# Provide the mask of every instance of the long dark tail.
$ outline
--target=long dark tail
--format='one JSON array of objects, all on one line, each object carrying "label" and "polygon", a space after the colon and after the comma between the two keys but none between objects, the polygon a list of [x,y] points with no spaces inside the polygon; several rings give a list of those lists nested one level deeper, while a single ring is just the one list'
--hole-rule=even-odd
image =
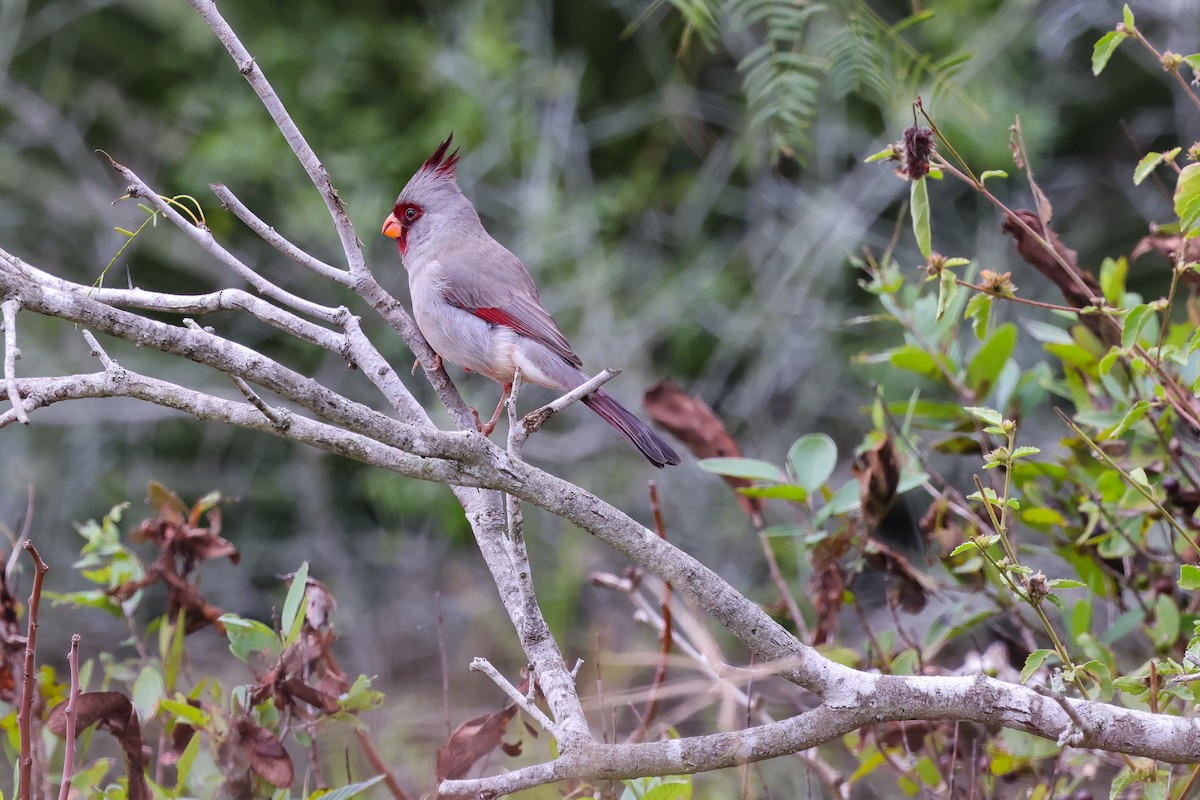
[{"label": "long dark tail", "polygon": [[681,463],[680,456],[654,431],[641,420],[612,397],[601,389],[584,398],[583,402],[628,439],[647,459],[653,465],[660,468]]}]

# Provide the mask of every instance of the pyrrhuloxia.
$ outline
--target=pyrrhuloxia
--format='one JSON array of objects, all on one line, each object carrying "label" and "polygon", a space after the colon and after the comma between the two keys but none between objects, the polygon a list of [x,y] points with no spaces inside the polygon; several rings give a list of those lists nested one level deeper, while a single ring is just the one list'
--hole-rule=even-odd
[{"label": "pyrrhuloxia", "polygon": [[[405,186],[383,225],[382,234],[395,239],[408,276],[415,323],[439,357],[504,384],[504,393],[490,422],[478,424],[482,433],[491,434],[512,385],[518,367],[524,380],[562,391],[569,391],[587,380],[581,362],[541,302],[533,280],[521,261],[487,233],[472,203],[461,193],[455,178],[458,150],[447,155],[452,134],[424,163]],[[680,457],[660,436],[603,390],[597,390],[582,401],[620,432],[656,467],[680,463]]]}]

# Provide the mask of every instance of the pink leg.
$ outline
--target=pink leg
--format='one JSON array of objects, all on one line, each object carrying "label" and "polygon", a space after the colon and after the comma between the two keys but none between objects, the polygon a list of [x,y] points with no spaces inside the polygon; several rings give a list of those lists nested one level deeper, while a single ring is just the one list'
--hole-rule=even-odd
[{"label": "pink leg", "polygon": [[[435,371],[443,368],[443,362],[441,356],[435,353]],[[410,372],[411,375],[415,375],[416,371],[420,366],[420,362],[418,358],[414,363]]]},{"label": "pink leg", "polygon": [[477,410],[472,407],[471,410],[475,418],[478,429],[484,436],[490,436],[494,430],[507,400],[511,393],[512,387],[512,383],[505,383],[501,398],[491,419],[485,424],[482,422]]}]

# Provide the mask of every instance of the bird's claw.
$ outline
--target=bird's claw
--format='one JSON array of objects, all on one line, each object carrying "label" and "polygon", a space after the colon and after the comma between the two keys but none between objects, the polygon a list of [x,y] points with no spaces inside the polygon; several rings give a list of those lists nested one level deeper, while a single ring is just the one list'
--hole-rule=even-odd
[{"label": "bird's claw", "polygon": [[[434,364],[434,372],[443,369],[443,362],[441,356],[435,353]],[[410,371],[410,375],[415,375],[416,371],[421,365],[419,358],[414,360],[414,363]]]},{"label": "bird's claw", "polygon": [[496,426],[497,418],[494,418],[487,423],[483,422],[477,410],[472,406],[468,406],[474,417],[478,430],[484,437],[490,437]]}]

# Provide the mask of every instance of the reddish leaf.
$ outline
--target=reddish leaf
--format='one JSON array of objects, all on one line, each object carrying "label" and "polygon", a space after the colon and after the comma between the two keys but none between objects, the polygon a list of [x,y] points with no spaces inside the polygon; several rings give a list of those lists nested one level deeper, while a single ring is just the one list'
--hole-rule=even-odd
[{"label": "reddish leaf", "polygon": [[[139,722],[131,701],[124,695],[118,692],[86,692],[76,697],[76,738],[91,725],[98,724],[98,728],[107,730],[116,738],[124,753],[129,781],[128,800],[149,800],[150,794],[144,778],[144,762],[143,745]],[[66,736],[66,701],[56,706],[49,714],[46,725],[59,738]]]},{"label": "reddish leaf", "polygon": [[337,698],[305,683],[299,677],[292,677],[280,683],[276,690],[277,697],[281,695],[290,698],[306,703],[317,708],[326,714],[335,714],[340,708]]},{"label": "reddish leaf", "polygon": [[[643,405],[652,420],[684,443],[691,453],[700,459],[716,457],[738,457],[743,453],[718,416],[700,397],[687,395],[671,381],[665,379],[647,390],[643,398]],[[763,506],[761,499],[738,494],[739,505],[758,523]],[[751,481],[742,478],[722,477],[733,490],[752,485]]]},{"label": "reddish leaf", "polygon": [[[516,714],[517,706],[513,704],[497,712],[481,715],[462,723],[451,735],[446,745],[438,751],[436,759],[437,782],[462,778],[478,760],[502,745],[501,740],[509,723]],[[528,677],[516,688],[523,693],[528,689]]]},{"label": "reddish leaf", "polygon": [[[1038,214],[1025,208],[1007,215],[1001,227],[1003,232],[1011,236],[1019,255],[1057,286],[1070,306],[1081,308],[1092,304],[1092,298],[1102,296],[1099,283],[1091,273],[1079,267],[1077,252],[1065,246],[1051,228],[1044,227]],[[1081,322],[1107,344],[1111,345],[1120,343],[1120,329],[1100,315],[1086,314],[1079,317]],[[1043,240],[1053,248],[1053,254],[1042,244]],[[1026,228],[1038,235],[1031,237]]]},{"label": "reddish leaf", "polygon": [[810,585],[810,591],[816,612],[817,624],[813,636],[813,645],[819,645],[832,640],[837,630],[838,618],[843,602],[846,585],[845,580],[845,572],[838,559],[844,549],[843,536],[821,542],[813,551],[812,563],[814,572]]},{"label": "reddish leaf", "polygon": [[294,784],[294,768],[289,754],[277,738],[268,730],[259,726],[247,717],[243,717],[238,720],[236,729],[239,743],[251,769],[269,783],[279,788],[288,788]]},{"label": "reddish leaf", "polygon": [[336,602],[332,594],[324,584],[317,580],[309,577],[306,584],[306,621],[309,626],[315,629],[321,628],[328,623],[337,606]]},{"label": "reddish leaf", "polygon": [[864,550],[865,561],[875,569],[896,578],[898,582],[889,587],[889,602],[894,606],[898,606],[909,613],[917,613],[925,607],[927,597],[935,593],[937,586],[930,578],[914,568],[906,557],[883,542],[873,538],[868,538]]},{"label": "reddish leaf", "polygon": [[900,475],[900,467],[892,436],[890,431],[879,444],[862,454],[860,461],[853,466],[853,471],[860,481],[860,498],[863,522],[870,529],[874,529],[887,513],[895,499]]}]

